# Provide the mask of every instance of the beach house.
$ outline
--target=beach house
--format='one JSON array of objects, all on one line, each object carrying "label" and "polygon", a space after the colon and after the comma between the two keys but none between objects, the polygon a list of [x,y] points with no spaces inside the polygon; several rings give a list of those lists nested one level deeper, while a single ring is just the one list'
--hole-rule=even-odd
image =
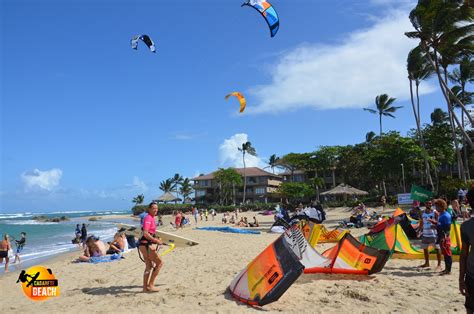
[{"label": "beach house", "polygon": [[[257,167],[249,167],[245,169],[247,183],[246,190],[246,202],[269,202],[278,201],[281,199],[273,199],[276,197],[272,195],[277,189],[284,179],[280,176],[266,171]],[[195,198],[198,203],[215,203],[219,202],[218,183],[214,177],[214,172],[193,178],[194,182]],[[237,188],[235,193],[236,203],[241,203],[243,199],[243,186]],[[234,168],[242,177],[243,180],[244,168]]]}]

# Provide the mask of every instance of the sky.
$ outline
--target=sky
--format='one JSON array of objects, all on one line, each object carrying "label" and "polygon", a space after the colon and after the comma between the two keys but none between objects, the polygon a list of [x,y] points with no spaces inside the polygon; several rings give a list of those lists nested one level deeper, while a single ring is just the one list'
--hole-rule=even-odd
[{"label": "sky", "polygon": [[[407,53],[418,43],[405,37],[403,32],[412,30],[407,14],[415,4],[410,1],[375,0],[272,0],[280,18],[280,31],[271,39],[268,27],[257,11],[241,6],[242,0],[125,1],[121,0],[0,0],[0,37],[1,165],[0,212],[115,209],[129,209],[134,196],[143,192],[146,203],[161,195],[158,183],[177,172],[189,178],[224,167],[243,165],[237,147],[248,139],[256,149],[258,157],[249,159],[247,165],[264,167],[269,155],[312,151],[323,145],[345,145],[363,142],[368,131],[378,132],[378,117],[361,109],[374,106],[375,96],[385,93],[398,99],[394,105],[403,106],[396,114],[396,119],[383,119],[383,131],[396,130],[404,134],[415,126],[409,99],[409,86],[405,66]],[[436,107],[446,107],[435,83],[430,80],[421,86],[422,120],[429,123],[429,113]],[[130,37],[147,33],[155,42],[158,51],[152,54],[142,42],[136,51],[130,48]],[[224,95],[239,90],[247,97],[247,109],[242,115],[238,113],[238,100],[224,100]]]}]

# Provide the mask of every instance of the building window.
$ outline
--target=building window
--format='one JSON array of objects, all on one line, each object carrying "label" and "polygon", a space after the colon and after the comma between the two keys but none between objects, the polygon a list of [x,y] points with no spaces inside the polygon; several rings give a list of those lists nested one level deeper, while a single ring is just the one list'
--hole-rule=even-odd
[{"label": "building window", "polygon": [[257,181],[256,177],[247,177],[247,183],[252,184],[258,183],[257,182]]},{"label": "building window", "polygon": [[201,197],[206,195],[206,191],[204,190],[196,190],[196,197]]},{"label": "building window", "polygon": [[264,187],[257,187],[255,190],[255,194],[265,194],[266,190],[266,188]]},{"label": "building window", "polygon": [[211,180],[205,180],[201,181],[201,182],[200,186],[208,187],[209,185],[209,181]]}]

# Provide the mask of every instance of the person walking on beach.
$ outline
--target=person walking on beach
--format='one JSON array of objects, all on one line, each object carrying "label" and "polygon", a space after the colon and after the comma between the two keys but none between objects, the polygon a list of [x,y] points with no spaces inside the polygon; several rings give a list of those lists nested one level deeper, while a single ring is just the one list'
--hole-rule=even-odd
[{"label": "person walking on beach", "polygon": [[13,263],[16,263],[18,260],[19,264],[21,262],[20,258],[20,254],[23,250],[24,246],[26,243],[26,234],[25,232],[21,232],[21,239],[19,240],[15,240],[17,248],[16,250],[15,259]]},{"label": "person walking on beach", "polygon": [[214,221],[216,214],[216,213],[215,209],[211,209],[212,222],[213,221]]},{"label": "person walking on beach", "polygon": [[205,221],[208,221],[208,210],[206,207],[205,214]]},{"label": "person walking on beach", "polygon": [[194,205],[192,208],[192,214],[194,217],[196,225],[198,221],[198,211],[196,207]]},{"label": "person walking on beach", "polygon": [[2,241],[0,241],[0,263],[3,263],[3,259],[5,259],[5,272],[8,272],[9,260],[9,251],[11,248],[9,237],[6,233]]},{"label": "person walking on beach", "polygon": [[451,214],[447,210],[447,202],[441,199],[435,200],[435,205],[439,214],[437,226],[437,237],[438,235],[437,243],[440,245],[441,251],[444,257],[445,265],[445,269],[441,273],[441,275],[447,275],[451,274],[452,258],[451,246],[450,233],[452,218]]},{"label": "person walking on beach", "polygon": [[460,293],[465,296],[465,305],[467,313],[473,314],[474,310],[474,252],[473,248],[474,238],[474,219],[470,219],[461,224],[461,235],[462,247],[460,255],[460,263],[459,286]]},{"label": "person walking on beach", "polygon": [[429,256],[429,247],[434,246],[436,251],[438,264],[437,269],[441,268],[441,256],[439,243],[436,243],[437,235],[436,226],[438,222],[438,213],[432,209],[432,201],[425,201],[425,209],[422,214],[422,218],[420,221],[420,229],[422,233],[421,241],[422,240],[420,247],[424,250],[425,263],[418,267],[425,268],[430,267]]},{"label": "person walking on beach", "polygon": [[85,223],[82,224],[81,233],[81,238],[83,247],[87,246],[86,245],[87,235],[87,231]]},{"label": "person walking on beach", "polygon": [[157,292],[160,290],[155,287],[155,281],[163,265],[163,261],[158,254],[156,245],[162,245],[163,243],[160,239],[155,237],[156,227],[155,217],[158,211],[158,207],[157,203],[153,202],[148,205],[148,215],[145,219],[143,226],[143,235],[139,242],[139,251],[145,262],[145,269],[143,277],[143,292]]}]

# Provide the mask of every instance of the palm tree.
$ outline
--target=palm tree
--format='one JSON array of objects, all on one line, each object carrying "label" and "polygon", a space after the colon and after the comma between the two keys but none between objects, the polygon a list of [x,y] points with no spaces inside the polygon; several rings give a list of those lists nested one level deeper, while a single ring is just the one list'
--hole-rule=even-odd
[{"label": "palm tree", "polygon": [[[448,76],[453,83],[460,85],[453,86],[451,89],[454,94],[465,104],[471,104],[472,102],[473,93],[467,92],[465,88],[467,83],[471,83],[474,82],[474,63],[469,56],[463,56],[458,68],[454,69],[452,73]],[[465,137],[463,137],[462,142],[464,161],[464,165],[467,177],[470,181],[470,174],[468,164],[467,151],[467,147]],[[465,112],[461,110],[461,119],[462,123],[461,127],[464,133],[465,131],[464,116]],[[455,103],[454,98],[452,101]],[[459,105],[455,106],[459,108]]]},{"label": "palm tree", "polygon": [[[469,1],[451,0],[420,0],[415,8],[410,13],[409,17],[415,31],[405,33],[406,37],[419,39],[419,46],[424,52],[425,58],[429,61],[433,68],[438,79],[439,86],[446,101],[451,125],[455,123],[460,129],[462,124],[459,120],[454,112],[451,102],[451,97],[467,115],[467,116],[472,125],[474,121],[470,116],[461,100],[452,92],[447,83],[447,66],[456,62],[460,55],[468,53],[472,50],[472,45],[474,26],[472,22],[473,16]],[[470,146],[474,148],[474,144],[467,133],[462,128],[461,131],[463,136]],[[456,141],[453,134],[453,141]]]},{"label": "palm tree", "polygon": [[184,204],[186,200],[192,192],[193,188],[190,182],[189,178],[185,178],[180,184],[179,192],[183,197],[183,202]]},{"label": "palm tree", "polygon": [[273,173],[275,173],[274,168],[278,166],[278,161],[281,159],[274,154],[273,155],[272,154],[267,162],[266,163],[270,166],[268,166],[263,169],[270,168],[271,168]]},{"label": "palm tree", "polygon": [[174,187],[174,184],[172,179],[167,179],[165,180],[160,182],[160,184],[159,189],[166,193],[168,192],[172,192]]},{"label": "palm tree", "polygon": [[388,116],[394,118],[396,117],[391,113],[394,113],[399,109],[403,107],[404,106],[397,106],[399,107],[391,106],[394,101],[396,100],[395,98],[391,98],[386,94],[382,94],[377,96],[376,97],[375,102],[377,110],[372,109],[368,108],[362,108],[365,110],[371,112],[369,113],[377,114],[379,115],[380,133],[380,137],[382,134],[382,116]]},{"label": "palm tree", "polygon": [[[417,130],[417,135],[422,149],[425,149],[425,145],[422,132],[421,131],[420,111],[419,90],[419,86],[421,81],[429,78],[433,73],[433,69],[430,63],[426,59],[423,55],[423,50],[417,47],[410,51],[407,60],[407,65],[408,77],[410,84],[410,96],[413,111],[416,122]],[[425,154],[424,158],[425,170],[426,174],[429,184],[433,187],[433,182],[431,174],[430,166],[428,160],[428,158]],[[413,92],[413,82],[415,82],[416,92],[416,107],[415,104]]]},{"label": "palm tree", "polygon": [[366,136],[366,142],[369,142],[367,143],[374,141],[372,140],[376,137],[376,133],[372,131],[371,131],[367,133]]},{"label": "palm tree", "polygon": [[141,194],[137,195],[137,196],[133,198],[132,202],[134,202],[136,206],[142,204],[144,201],[144,195],[142,194]]},{"label": "palm tree", "polygon": [[247,153],[253,156],[255,156],[257,155],[256,151],[254,147],[252,147],[251,142],[247,141],[248,142],[243,143],[241,148],[238,148],[239,151],[242,152],[244,173],[244,185],[243,198],[243,202],[245,205],[246,195],[246,171],[245,154]]},{"label": "palm tree", "polygon": [[432,124],[435,125],[439,125],[447,122],[448,120],[448,114],[441,109],[439,108],[435,108],[433,112],[432,112],[430,116]]},{"label": "palm tree", "polygon": [[176,173],[170,180],[172,181],[173,185],[173,186],[172,190],[175,191],[177,190],[178,185],[180,185],[183,181],[184,180],[182,176],[178,173]]}]

